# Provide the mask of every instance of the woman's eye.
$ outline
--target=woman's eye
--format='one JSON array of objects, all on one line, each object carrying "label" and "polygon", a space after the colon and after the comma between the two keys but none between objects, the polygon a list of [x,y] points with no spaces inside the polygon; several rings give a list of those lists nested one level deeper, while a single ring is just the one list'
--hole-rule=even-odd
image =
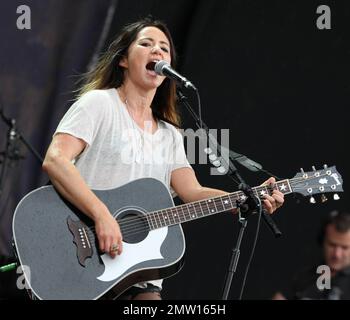
[{"label": "woman's eye", "polygon": [[144,43],[140,43],[140,45],[146,47],[150,46],[150,43],[146,42],[142,42]]},{"label": "woman's eye", "polygon": [[166,47],[162,47],[162,50],[167,53],[169,53],[169,49]]}]

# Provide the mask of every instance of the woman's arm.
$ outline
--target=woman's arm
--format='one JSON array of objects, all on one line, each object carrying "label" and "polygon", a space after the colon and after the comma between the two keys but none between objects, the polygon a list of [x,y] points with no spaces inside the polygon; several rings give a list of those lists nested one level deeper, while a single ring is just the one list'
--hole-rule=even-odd
[{"label": "woman's arm", "polygon": [[[216,189],[201,186],[196,177],[194,171],[190,168],[181,168],[173,171],[171,175],[171,185],[182,201],[186,203],[210,198],[223,195],[228,194],[228,192]],[[269,213],[272,213],[283,204],[284,200],[284,196],[279,190],[274,190],[271,196],[270,195],[266,195],[263,201],[266,209]],[[275,182],[275,178],[270,178],[263,184],[270,184]]]},{"label": "woman's arm", "polygon": [[[53,184],[61,195],[89,217],[95,222],[96,232],[99,242],[100,250],[104,252],[109,252],[112,257],[122,252],[122,238],[119,226],[117,222],[110,213],[108,209],[102,201],[93,193],[84,180],[77,169],[72,162],[86,147],[86,142],[68,134],[60,133],[55,135],[47,151],[43,164],[43,168],[48,174]],[[109,249],[114,244],[118,244],[119,250],[114,252]]]}]

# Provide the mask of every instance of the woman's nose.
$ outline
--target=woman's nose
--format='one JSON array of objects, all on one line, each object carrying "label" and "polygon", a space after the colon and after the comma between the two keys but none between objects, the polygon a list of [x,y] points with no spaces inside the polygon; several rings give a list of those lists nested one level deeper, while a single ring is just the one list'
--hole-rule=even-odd
[{"label": "woman's nose", "polygon": [[151,52],[154,53],[161,53],[161,49],[158,45],[154,45],[156,46],[153,46]]}]

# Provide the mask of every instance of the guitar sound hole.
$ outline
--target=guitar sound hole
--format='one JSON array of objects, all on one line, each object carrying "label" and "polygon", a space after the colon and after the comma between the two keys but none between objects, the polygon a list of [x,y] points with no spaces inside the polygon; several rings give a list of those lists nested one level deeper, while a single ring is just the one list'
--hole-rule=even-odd
[{"label": "guitar sound hole", "polygon": [[120,226],[123,237],[123,242],[130,243],[138,243],[144,240],[147,236],[149,232],[149,226],[146,217],[141,212],[134,210],[128,210],[119,215],[117,219]]}]

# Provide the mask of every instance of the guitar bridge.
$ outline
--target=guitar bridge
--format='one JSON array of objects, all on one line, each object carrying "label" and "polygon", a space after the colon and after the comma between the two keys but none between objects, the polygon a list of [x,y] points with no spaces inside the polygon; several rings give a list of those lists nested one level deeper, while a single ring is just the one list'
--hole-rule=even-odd
[{"label": "guitar bridge", "polygon": [[90,240],[88,236],[87,226],[80,221],[75,221],[68,217],[67,220],[68,229],[69,229],[73,236],[73,241],[75,244],[77,248],[77,256],[80,266],[81,264],[84,268],[85,266],[85,260],[88,258],[92,257],[93,252]]}]

